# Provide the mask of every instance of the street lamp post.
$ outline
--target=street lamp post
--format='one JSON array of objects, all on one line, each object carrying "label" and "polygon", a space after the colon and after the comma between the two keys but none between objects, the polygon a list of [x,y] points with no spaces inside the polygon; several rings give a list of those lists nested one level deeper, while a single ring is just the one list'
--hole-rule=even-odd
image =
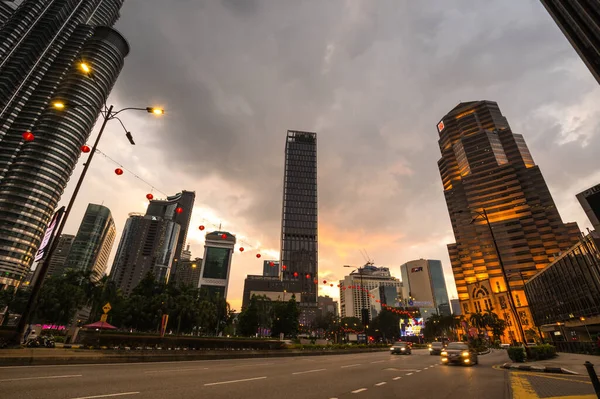
[{"label": "street lamp post", "polygon": [[[502,259],[494,233],[490,223],[488,215],[485,207],[482,211],[483,212],[475,211],[472,212],[482,217],[485,221],[488,227],[494,246],[498,259],[501,270],[506,284],[507,290],[507,294],[509,298],[509,303],[521,336],[522,341],[525,346],[526,340],[525,335],[521,321],[516,309],[512,292],[510,285]],[[470,222],[472,223],[477,219],[475,218]]]},{"label": "street lamp post", "polygon": [[[106,126],[109,120],[118,119],[122,126],[125,127],[117,116],[121,112],[129,110],[145,111],[157,115],[163,115],[165,111],[159,108],[147,107],[143,108],[129,107],[113,112],[114,106],[112,105],[104,111],[100,110],[103,116],[103,121],[101,127],[79,178],[55,234],[50,247],[39,270],[38,276],[34,283],[25,309],[17,326],[17,333],[15,338],[21,343],[26,328],[36,307],[42,285],[46,276],[52,256],[58,246],[59,240],[56,238],[60,237],[76,199]],[[60,111],[70,107],[93,107],[92,105],[84,104],[70,104],[59,101],[56,101],[51,104],[53,108]],[[89,65],[81,62],[80,67],[85,73],[91,73],[91,69]],[[129,141],[133,144],[130,133],[127,132]]]}]

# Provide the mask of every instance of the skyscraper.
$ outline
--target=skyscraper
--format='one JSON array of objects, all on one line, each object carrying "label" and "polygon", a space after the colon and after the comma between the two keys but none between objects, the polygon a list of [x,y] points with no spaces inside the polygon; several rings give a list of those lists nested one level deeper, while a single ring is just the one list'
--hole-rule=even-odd
[{"label": "skyscraper", "polygon": [[267,276],[278,277],[280,274],[281,269],[280,266],[279,260],[264,260],[263,263],[263,276]]},{"label": "skyscraper", "polygon": [[88,206],[82,220],[66,261],[65,268],[85,270],[92,271],[92,278],[97,281],[103,276],[106,271],[110,254],[114,241],[116,233],[115,225],[110,210],[102,205],[92,204],[88,204]]},{"label": "skyscraper", "polygon": [[[172,220],[180,225],[180,229],[179,236],[175,250],[173,264],[171,268],[171,274],[174,278],[177,272],[177,266],[181,259],[187,240],[187,233],[195,199],[195,192],[182,190],[182,192],[172,196],[170,196],[163,200],[151,200],[147,208],[146,215],[160,217],[166,220]],[[176,212],[179,207],[180,211]]]},{"label": "skyscraper", "polygon": [[[99,113],[119,74],[129,50],[126,40],[110,26],[117,20],[123,0],[24,0],[0,27],[0,272],[1,278],[0,285],[17,285],[28,272],[46,227],[64,190],[80,154],[80,148],[87,140]],[[78,70],[76,64],[81,59],[91,65],[94,72],[94,80]],[[62,112],[49,107],[51,100],[62,100],[68,106]],[[27,131],[34,132],[34,141],[24,141],[22,134]]]},{"label": "skyscraper", "polygon": [[299,302],[309,304],[317,304],[317,285],[312,281],[317,277],[318,269],[318,228],[317,205],[317,138],[315,133],[289,130],[287,134],[285,154],[281,240],[281,251],[282,279],[287,280],[301,280],[302,297]]},{"label": "skyscraper", "polygon": [[576,195],[577,198],[584,210],[594,229],[600,232],[600,183]]},{"label": "skyscraper", "polygon": [[115,281],[124,294],[128,295],[148,273],[153,273],[158,281],[167,282],[169,278],[171,266],[174,258],[177,242],[179,235],[180,225],[171,220],[167,220],[157,216],[130,214],[124,228],[114,261],[110,275],[111,280]]},{"label": "skyscraper", "polygon": [[[456,241],[448,246],[452,268],[463,313],[482,312],[491,309],[508,322],[510,337],[519,340],[521,335],[510,303],[514,304],[524,329],[532,324],[523,289],[524,282],[551,262],[554,257],[578,241],[579,229],[575,223],[563,223],[539,168],[535,164],[522,135],[513,133],[496,103],[491,101],[473,101],[459,104],[438,122],[439,145],[443,157],[438,162],[448,209]],[[495,237],[504,270],[501,266],[491,232]],[[513,294],[512,302],[507,295],[507,282]],[[491,231],[485,220],[486,215],[489,220]]]},{"label": "skyscraper", "polygon": [[205,248],[200,278],[198,283],[201,293],[213,298],[218,295],[222,298],[227,298],[228,283],[230,276],[230,271],[232,258],[236,241],[236,237],[230,233],[222,231],[214,231],[216,232],[207,233],[205,237]]},{"label": "skyscraper", "polygon": [[586,65],[595,78],[600,84],[600,30],[598,26],[600,19],[600,6],[596,0],[540,0],[554,20]]},{"label": "skyscraper", "polygon": [[57,248],[52,255],[50,260],[48,269],[47,276],[60,275],[64,271],[66,262],[73,242],[76,236],[72,235],[66,234],[61,234],[58,240]]},{"label": "skyscraper", "polygon": [[451,315],[451,309],[441,261],[435,260],[420,259],[407,262],[400,266],[403,287],[402,290],[402,296],[416,302],[418,307],[428,307],[436,309],[439,315]]}]

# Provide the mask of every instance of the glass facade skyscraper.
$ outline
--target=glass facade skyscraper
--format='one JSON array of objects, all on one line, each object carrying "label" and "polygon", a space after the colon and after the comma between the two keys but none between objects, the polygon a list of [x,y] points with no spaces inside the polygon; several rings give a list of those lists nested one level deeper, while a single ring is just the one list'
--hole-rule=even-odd
[{"label": "glass facade skyscraper", "polygon": [[[400,266],[403,286],[403,298],[413,302],[415,306],[426,308],[435,308],[439,314],[446,315],[451,315],[451,309],[441,261],[437,260],[432,260],[421,259],[410,261]],[[410,302],[406,304],[412,306]]]},{"label": "glass facade skyscraper", "polygon": [[[579,229],[575,223],[563,223],[539,168],[534,162],[522,135],[514,134],[495,101],[473,101],[459,104],[440,120],[437,126],[439,145],[442,156],[438,163],[445,196],[456,242],[448,245],[450,259],[463,314],[492,310],[507,321],[509,328],[509,338],[521,339],[515,318],[516,312],[524,329],[532,323],[523,289],[523,282],[548,265],[561,251],[565,251],[579,240]],[[512,299],[507,296],[509,283]],[[495,251],[495,241],[500,253]],[[486,214],[489,221],[489,228],[485,218]],[[516,310],[512,309],[511,303],[515,304]]]},{"label": "glass facade skyscraper", "polygon": [[316,133],[289,130],[287,134],[285,153],[281,242],[281,273],[284,280],[300,280],[302,293],[301,302],[317,304],[317,286],[313,281],[318,275],[318,228],[317,195],[317,137]]},{"label": "glass facade skyscraper", "polygon": [[600,5],[597,0],[540,0],[550,14],[563,33],[577,52],[595,78],[600,84],[600,30],[598,26],[600,19]]},{"label": "glass facade skyscraper", "polygon": [[[125,39],[110,27],[117,21],[124,0],[24,0],[15,10],[3,6],[0,13],[5,21],[0,26],[0,285],[18,285],[27,274],[46,228],[81,153],[80,148],[87,140],[99,113],[123,66],[129,47]],[[83,58],[95,71],[93,80],[77,69],[76,62]],[[61,112],[50,108],[50,100],[60,99],[69,106]],[[26,143],[21,135],[28,130],[34,134],[34,140]]]},{"label": "glass facade skyscraper", "polygon": [[198,285],[202,293],[212,298],[218,295],[222,298],[226,298],[231,264],[236,238],[231,233],[219,231],[216,231],[211,233],[207,233],[205,239],[205,249],[202,264],[201,276]]}]

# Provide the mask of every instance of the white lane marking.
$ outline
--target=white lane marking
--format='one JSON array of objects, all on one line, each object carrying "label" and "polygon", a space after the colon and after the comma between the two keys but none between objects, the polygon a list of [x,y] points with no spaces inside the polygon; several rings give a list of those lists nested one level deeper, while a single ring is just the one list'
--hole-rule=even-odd
[{"label": "white lane marking", "polygon": [[350,392],[354,394],[362,392],[367,390],[367,388],[363,388]]},{"label": "white lane marking", "polygon": [[233,383],[250,381],[266,379],[268,377],[264,376],[263,377],[259,377],[244,379],[234,380],[217,382],[213,383],[207,383],[203,385],[205,386],[210,386],[226,384]]},{"label": "white lane marking", "polygon": [[375,384],[375,386],[381,386],[386,384],[386,382],[382,382]]},{"label": "white lane marking", "polygon": [[154,373],[169,372],[186,371],[201,370],[208,370],[208,368],[176,368],[172,369],[155,370],[149,371],[144,371],[144,373],[150,374]]},{"label": "white lane marking", "polygon": [[381,363],[385,361],[383,360],[378,360],[380,361],[376,361],[370,362],[373,364],[377,363]]},{"label": "white lane marking", "polygon": [[406,376],[409,376],[413,374],[412,371],[411,373],[407,373]]},{"label": "white lane marking", "polygon": [[416,370],[417,373],[421,372],[423,370]]},{"label": "white lane marking", "polygon": [[352,365],[346,365],[340,367],[342,368],[347,368],[359,366],[362,364],[350,364]]},{"label": "white lane marking", "polygon": [[392,379],[395,381],[400,379],[403,377],[396,377]]},{"label": "white lane marking", "polygon": [[76,377],[82,377],[82,375],[60,375],[58,376],[48,376],[30,377],[16,378],[8,379],[4,379],[0,380],[0,382],[22,381],[28,380],[47,379],[71,378]]},{"label": "white lane marking", "polygon": [[237,366],[232,367],[235,368],[250,367],[259,366],[271,365],[275,363],[259,363],[257,364],[252,364]]},{"label": "white lane marking", "polygon": [[297,372],[292,373],[292,375],[296,375],[310,373],[322,371],[324,371],[327,369],[315,369],[313,370],[309,370],[305,371]]},{"label": "white lane marking", "polygon": [[72,398],[73,399],[86,399],[101,398],[110,397],[123,396],[139,394],[141,392],[123,392],[125,393],[107,394],[99,395],[82,397]]}]

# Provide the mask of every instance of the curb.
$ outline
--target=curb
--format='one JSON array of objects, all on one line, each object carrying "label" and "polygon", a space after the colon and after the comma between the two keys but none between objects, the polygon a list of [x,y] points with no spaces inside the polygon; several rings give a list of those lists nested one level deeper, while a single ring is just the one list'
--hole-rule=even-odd
[{"label": "curb", "polygon": [[523,371],[538,372],[550,373],[563,374],[577,375],[580,374],[564,368],[558,367],[536,366],[513,364],[515,363],[504,363],[501,368],[513,370]]}]

